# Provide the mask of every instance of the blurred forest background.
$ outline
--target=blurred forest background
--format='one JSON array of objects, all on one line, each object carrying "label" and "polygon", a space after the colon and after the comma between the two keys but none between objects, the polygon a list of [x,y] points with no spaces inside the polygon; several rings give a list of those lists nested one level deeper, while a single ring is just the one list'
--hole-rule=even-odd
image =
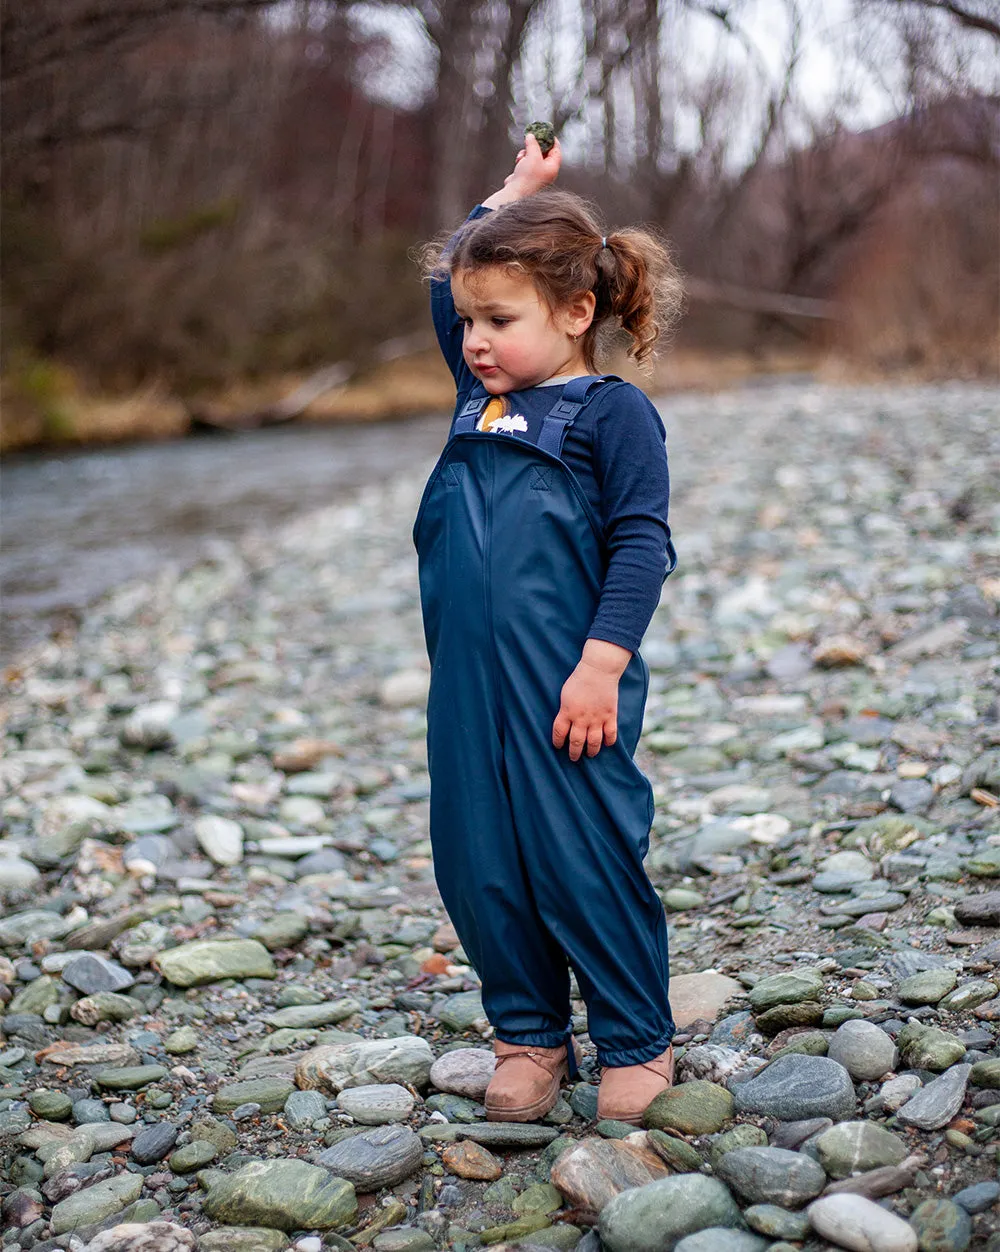
[{"label": "blurred forest background", "polygon": [[409,253],[415,244],[455,224],[508,173],[525,123],[551,118],[564,141],[564,184],[598,201],[611,223],[650,222],[670,237],[689,284],[688,315],[655,386],[710,385],[744,369],[812,368],[822,359],[850,378],[886,372],[996,377],[1000,315],[1000,13],[994,0],[325,0],[6,0],[2,32],[2,365],[5,444],[179,433],[199,421],[385,416],[448,406],[447,380],[431,349],[425,296]]}]

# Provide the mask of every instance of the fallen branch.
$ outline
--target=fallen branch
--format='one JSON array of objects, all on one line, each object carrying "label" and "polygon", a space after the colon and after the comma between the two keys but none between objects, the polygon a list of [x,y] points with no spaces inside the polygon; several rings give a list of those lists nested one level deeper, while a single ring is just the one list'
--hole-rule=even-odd
[{"label": "fallen branch", "polygon": [[695,302],[727,306],[750,312],[775,314],[792,317],[831,320],[838,320],[844,318],[844,311],[839,303],[828,300],[753,289],[725,282],[717,282],[695,278],[686,278],[685,289],[689,298]]}]

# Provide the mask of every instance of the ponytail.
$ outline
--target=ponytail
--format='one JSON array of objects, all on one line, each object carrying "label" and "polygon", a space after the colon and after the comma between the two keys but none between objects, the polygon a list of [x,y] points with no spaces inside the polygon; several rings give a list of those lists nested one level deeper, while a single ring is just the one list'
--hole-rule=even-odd
[{"label": "ponytail", "polygon": [[441,245],[429,245],[423,252],[425,273],[433,276],[497,266],[528,275],[551,310],[568,304],[583,292],[592,291],[595,297],[595,318],[580,342],[588,368],[597,373],[601,344],[619,326],[631,339],[626,353],[648,371],[657,344],[680,314],[683,298],[682,282],[665,244],[649,231],[631,228],[606,233],[594,208],[577,196],[563,191],[543,190],[464,224],[447,253]]},{"label": "ponytail", "polygon": [[611,233],[598,251],[596,260],[597,280],[593,289],[596,299],[594,336],[598,335],[601,324],[610,319],[615,320],[631,339],[628,354],[644,367],[654,354],[657,340],[679,316],[683,298],[682,282],[664,244],[645,230],[627,229]]}]

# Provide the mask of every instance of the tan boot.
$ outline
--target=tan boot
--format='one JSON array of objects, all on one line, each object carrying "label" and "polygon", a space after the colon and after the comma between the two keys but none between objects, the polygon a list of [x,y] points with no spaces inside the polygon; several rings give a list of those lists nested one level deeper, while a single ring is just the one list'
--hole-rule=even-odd
[{"label": "tan boot", "polygon": [[[553,1048],[513,1045],[495,1039],[496,1069],[487,1089],[485,1100],[488,1121],[526,1122],[541,1118],[553,1108],[558,1098],[560,1083],[568,1077],[568,1056],[565,1044]],[[572,1044],[578,1065],[581,1058],[579,1046],[574,1040]]]},{"label": "tan boot", "polygon": [[673,1050],[671,1046],[660,1056],[639,1065],[602,1068],[598,1099],[598,1118],[616,1120],[642,1127],[644,1111],[656,1097],[673,1085],[674,1071]]}]

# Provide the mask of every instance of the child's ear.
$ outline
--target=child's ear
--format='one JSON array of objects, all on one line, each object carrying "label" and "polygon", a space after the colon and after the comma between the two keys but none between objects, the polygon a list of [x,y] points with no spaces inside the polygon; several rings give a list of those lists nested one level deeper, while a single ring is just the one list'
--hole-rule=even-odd
[{"label": "child's ear", "polygon": [[565,310],[570,333],[577,335],[583,334],[592,323],[597,300],[592,290],[579,293],[571,299]]}]

